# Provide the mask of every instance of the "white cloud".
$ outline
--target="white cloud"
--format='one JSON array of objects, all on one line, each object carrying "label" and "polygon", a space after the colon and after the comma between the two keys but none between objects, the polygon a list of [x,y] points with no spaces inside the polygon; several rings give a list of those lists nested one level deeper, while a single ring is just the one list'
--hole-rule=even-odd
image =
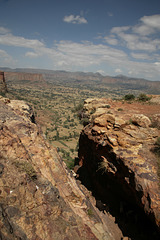
[{"label": "white cloud", "polygon": [[117,68],[116,70],[115,68],[115,73],[118,73],[119,74],[123,72],[121,69]]},{"label": "white cloud", "polygon": [[85,18],[78,15],[77,16],[71,15],[67,16],[66,15],[63,19],[64,22],[76,24],[86,24],[87,22],[87,20]]},{"label": "white cloud", "polygon": [[154,28],[152,28],[149,26],[142,24],[138,25],[137,25],[133,27],[133,32],[143,36],[146,36],[154,33],[155,32]]},{"label": "white cloud", "polygon": [[139,34],[145,36],[155,33],[160,30],[160,15],[153,15],[151,16],[145,16],[140,19],[140,23],[132,28],[134,32]]},{"label": "white cloud", "polygon": [[25,56],[28,57],[32,58],[36,58],[39,57],[39,54],[35,52],[26,52]]},{"label": "white cloud", "polygon": [[97,70],[96,72],[102,74],[100,75],[105,75],[106,74],[105,71],[100,69],[101,70]]},{"label": "white cloud", "polygon": [[153,58],[151,56],[145,53],[135,53],[131,52],[131,56],[136,59],[146,60],[150,60]]},{"label": "white cloud", "polygon": [[111,29],[111,33],[118,34],[122,32],[128,31],[130,28],[130,26],[123,26],[121,27],[114,27]]},{"label": "white cloud", "polygon": [[118,39],[114,38],[116,37],[112,35],[113,36],[106,37],[108,36],[104,37],[104,39],[108,44],[113,45],[117,45],[118,43]]},{"label": "white cloud", "polygon": [[160,49],[160,40],[157,39],[153,40],[147,37],[141,37],[135,34],[129,34],[123,33],[119,33],[119,35],[118,35],[121,39],[127,48],[131,50],[139,50],[144,51],[151,52],[158,51],[156,50]]},{"label": "white cloud", "polygon": [[156,66],[160,66],[160,62],[156,62],[154,63]]},{"label": "white cloud", "polygon": [[123,51],[112,48],[102,44],[96,45],[88,41],[80,43],[77,43],[69,41],[59,41],[61,42],[57,43],[54,49],[60,54],[62,54],[58,57],[63,58],[63,61],[67,61],[69,65],[80,66],[85,66],[83,67],[94,65],[98,65],[104,62],[108,61],[113,62],[117,62],[122,61],[122,60],[127,58],[127,56]]},{"label": "white cloud", "polygon": [[29,48],[34,48],[32,49],[42,47],[45,45],[43,43],[38,40],[34,39],[27,39],[22,37],[16,36],[13,35],[9,33],[10,34],[0,35],[0,44],[8,45],[9,46],[13,46]]},{"label": "white cloud", "polygon": [[140,19],[144,24],[156,29],[159,29],[160,31],[160,13],[159,15],[145,16]]},{"label": "white cloud", "polygon": [[[100,68],[99,72],[103,74],[103,70],[107,74],[109,73],[113,75],[115,72],[121,74],[123,68],[123,74],[129,74],[132,76],[142,77],[157,80],[159,79],[160,71],[159,65],[160,61],[160,38],[154,38],[150,35],[146,36],[135,32],[134,26],[124,26],[120,27],[116,27],[112,28],[110,34],[103,39],[103,44],[97,44],[87,41],[79,42],[79,43],[71,41],[56,41],[52,47],[47,47],[45,43],[37,39],[29,39],[22,36],[16,36],[10,33],[10,31],[4,28],[0,28],[0,44],[6,46],[10,46],[22,49],[22,53],[16,56],[12,57],[8,53],[3,50],[0,51],[0,65],[7,65],[11,67],[13,66],[13,57],[20,61],[18,67],[21,65],[23,68],[23,62],[30,64],[30,58],[32,58],[32,62],[35,62],[35,67],[38,66],[43,68],[44,65],[50,67],[50,66],[54,69],[86,71],[95,71]],[[155,22],[154,24],[154,29],[157,29]],[[140,24],[146,24],[142,20]],[[16,59],[14,59],[14,63],[17,64]],[[76,18],[72,14],[72,19]],[[72,22],[71,19],[67,20]]]},{"label": "white cloud", "polygon": [[5,34],[9,32],[10,32],[10,30],[6,28],[2,27],[0,27],[0,34]]},{"label": "white cloud", "polygon": [[0,64],[1,66],[5,66],[5,63],[7,65],[14,66],[15,62],[15,60],[11,57],[13,56],[11,56],[5,51],[1,49],[0,50]]},{"label": "white cloud", "polygon": [[117,46],[115,45],[121,44],[119,45],[125,47],[130,50],[135,51],[140,51],[145,52],[151,54],[160,50],[160,40],[159,36],[160,28],[160,15],[154,15],[150,16],[145,16],[141,18],[140,17],[139,24],[133,26],[129,26],[113,27],[111,30],[109,35],[104,37],[104,39],[107,43]]}]

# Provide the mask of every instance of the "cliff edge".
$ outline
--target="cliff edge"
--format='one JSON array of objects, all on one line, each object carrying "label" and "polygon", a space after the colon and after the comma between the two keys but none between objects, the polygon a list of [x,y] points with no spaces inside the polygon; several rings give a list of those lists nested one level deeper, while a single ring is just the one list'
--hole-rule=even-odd
[{"label": "cliff edge", "polygon": [[9,90],[7,90],[7,86],[5,80],[4,72],[0,71],[0,93],[5,93]]},{"label": "cliff edge", "polygon": [[19,239],[24,240],[73,240],[71,239],[80,240],[92,239],[109,240],[119,240],[123,237],[121,231],[115,223],[113,217],[98,210],[94,199],[88,191],[73,177],[71,172],[66,167],[65,163],[62,161],[55,148],[51,147],[44,139],[39,128],[36,124],[33,112],[30,106],[23,101],[11,100],[6,98],[0,97],[0,239],[5,240]]},{"label": "cliff edge", "polygon": [[118,223],[124,233],[132,239],[159,239],[160,223],[160,183],[159,174],[160,160],[156,153],[156,143],[160,135],[159,125],[160,115],[160,104],[142,103],[135,102],[131,104],[123,101],[120,102],[107,99],[86,99],[81,116],[90,118],[88,123],[84,128],[81,134],[79,144],[79,167],[77,173],[80,179],[86,187],[92,191],[98,201],[101,200],[107,207]]}]

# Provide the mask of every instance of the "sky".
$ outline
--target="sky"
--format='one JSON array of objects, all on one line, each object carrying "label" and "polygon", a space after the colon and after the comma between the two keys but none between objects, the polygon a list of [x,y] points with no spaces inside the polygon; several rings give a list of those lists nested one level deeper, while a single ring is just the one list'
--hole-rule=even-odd
[{"label": "sky", "polygon": [[111,76],[122,75],[160,81],[160,0],[63,0],[0,0],[0,67],[21,68],[35,68],[57,70],[93,72],[98,72],[102,74]]}]

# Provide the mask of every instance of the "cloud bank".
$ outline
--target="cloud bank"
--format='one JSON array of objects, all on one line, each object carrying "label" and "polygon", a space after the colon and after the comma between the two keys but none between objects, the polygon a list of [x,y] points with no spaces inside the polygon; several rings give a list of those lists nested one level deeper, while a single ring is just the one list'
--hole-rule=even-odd
[{"label": "cloud bank", "polygon": [[[99,43],[95,42],[87,41],[76,42],[63,40],[53,43],[52,47],[48,47],[46,43],[42,40],[36,39],[30,39],[12,34],[10,30],[0,26],[0,65],[3,66],[7,65],[11,67],[28,67],[32,61],[32,67],[44,68],[44,61],[48,68],[55,69],[59,69],[73,71],[92,71],[96,72],[100,71],[107,75],[122,74],[154,80],[160,80],[160,15],[155,15],[151,16],[143,16],[135,26],[124,26],[112,28],[107,36],[104,36],[99,39]],[[71,15],[65,17],[64,21],[75,24],[87,23],[83,17]],[[23,50],[19,57],[15,56],[9,51],[10,47]],[[22,66],[24,63],[28,65]]]}]

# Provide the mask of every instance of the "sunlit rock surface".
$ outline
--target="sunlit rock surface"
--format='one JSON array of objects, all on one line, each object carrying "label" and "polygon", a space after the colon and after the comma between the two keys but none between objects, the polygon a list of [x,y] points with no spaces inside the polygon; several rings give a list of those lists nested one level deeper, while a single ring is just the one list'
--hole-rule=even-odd
[{"label": "sunlit rock surface", "polygon": [[[142,222],[134,209],[140,209],[136,211],[142,211],[142,215],[152,223],[155,227],[155,229],[160,229],[160,180],[158,174],[159,170],[158,165],[158,158],[154,152],[155,142],[160,135],[160,131],[156,127],[152,127],[151,117],[155,120],[156,112],[160,113],[160,104],[153,105],[137,103],[137,102],[132,104],[123,102],[114,101],[106,99],[90,99],[85,101],[83,110],[90,120],[90,123],[84,127],[80,137],[79,148],[79,157],[80,167],[77,172],[80,176],[81,181],[90,189],[92,190],[97,197],[101,198],[104,202],[108,202],[108,207],[111,207],[114,216],[114,208],[117,208],[118,217],[123,214],[127,214],[126,219],[133,215],[132,219],[141,226]],[[129,205],[134,206],[130,210]]]},{"label": "sunlit rock surface", "polygon": [[67,170],[66,166],[58,154],[55,148],[51,147],[44,139],[38,126],[36,125],[33,112],[30,106],[23,101],[12,101],[6,98],[1,97],[0,100],[0,239],[7,240],[15,239],[44,240],[62,240],[75,239],[84,240],[89,239],[120,240],[123,236],[118,226],[114,222],[114,218],[108,214],[99,211],[96,207],[96,202],[86,188],[76,181],[71,172]]}]

